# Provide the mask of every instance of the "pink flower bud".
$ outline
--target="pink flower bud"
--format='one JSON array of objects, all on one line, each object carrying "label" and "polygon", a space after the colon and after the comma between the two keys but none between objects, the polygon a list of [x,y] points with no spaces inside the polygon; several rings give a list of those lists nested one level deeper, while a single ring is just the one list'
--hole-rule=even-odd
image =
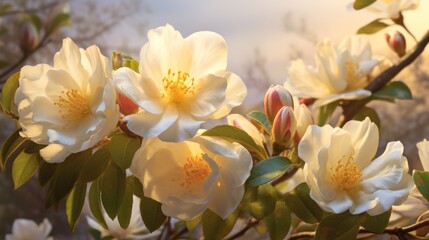
[{"label": "pink flower bud", "polygon": [[288,106],[292,108],[293,108],[293,99],[291,95],[284,87],[279,85],[274,85],[276,86],[271,86],[266,93],[264,99],[264,107],[265,113],[267,117],[270,122],[273,122],[276,115],[279,110],[284,106]]},{"label": "pink flower bud", "polygon": [[402,33],[401,33],[397,31],[392,38],[389,34],[386,34],[385,36],[386,40],[390,48],[400,57],[404,56],[406,53],[406,40]]},{"label": "pink flower bud", "polygon": [[36,47],[39,43],[39,34],[35,26],[30,22],[22,22],[20,30],[20,47],[23,53],[26,55],[32,52]]},{"label": "pink flower bud", "polygon": [[288,106],[283,106],[278,112],[274,119],[272,129],[272,136],[274,140],[275,143],[281,146],[288,146],[291,142],[294,136],[296,128],[296,121],[293,110],[292,108]]},{"label": "pink flower bud", "polygon": [[127,97],[125,95],[118,93],[117,98],[117,100],[119,107],[120,112],[125,115],[129,115],[137,112],[139,107]]}]

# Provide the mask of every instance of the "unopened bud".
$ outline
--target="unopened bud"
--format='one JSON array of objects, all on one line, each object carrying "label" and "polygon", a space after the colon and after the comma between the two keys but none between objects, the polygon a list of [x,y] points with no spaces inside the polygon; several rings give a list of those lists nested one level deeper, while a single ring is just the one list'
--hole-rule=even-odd
[{"label": "unopened bud", "polygon": [[293,108],[293,99],[291,94],[284,87],[279,85],[274,85],[276,86],[271,86],[266,93],[264,99],[264,107],[265,113],[267,117],[270,122],[273,122],[276,115],[280,109],[284,106],[288,106],[292,108]]},{"label": "unopened bud", "polygon": [[288,106],[283,106],[278,112],[274,119],[272,129],[272,136],[276,144],[282,146],[288,146],[291,142],[294,136],[296,128],[296,121],[293,110],[292,108]]},{"label": "unopened bud", "polygon": [[115,52],[115,50],[112,54],[112,66],[113,70],[116,70],[120,68],[121,67],[122,67],[123,62],[122,58],[122,54],[118,52]]},{"label": "unopened bud", "polygon": [[299,105],[295,107],[294,112],[297,124],[296,130],[295,134],[294,139],[296,146],[305,133],[308,127],[309,126],[314,124],[314,122],[312,114],[305,104],[299,104]]},{"label": "unopened bud", "polygon": [[385,35],[386,41],[387,42],[389,47],[400,57],[404,56],[406,53],[406,40],[402,33],[401,33],[397,31],[392,38],[389,34],[387,34]]},{"label": "unopened bud", "polygon": [[119,106],[119,109],[122,114],[127,115],[133,114],[137,112],[139,107],[127,97],[125,95],[118,93],[117,98],[117,102]]},{"label": "unopened bud", "polygon": [[39,43],[39,34],[35,26],[30,22],[23,21],[21,25],[20,32],[20,47],[25,56],[26,55],[32,52],[36,47]]}]

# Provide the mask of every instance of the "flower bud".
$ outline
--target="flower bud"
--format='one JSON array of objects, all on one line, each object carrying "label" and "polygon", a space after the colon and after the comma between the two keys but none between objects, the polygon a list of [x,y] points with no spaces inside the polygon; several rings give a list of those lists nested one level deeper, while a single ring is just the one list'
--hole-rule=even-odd
[{"label": "flower bud", "polygon": [[291,142],[294,136],[296,128],[296,121],[293,110],[292,108],[288,106],[283,106],[278,112],[274,119],[272,129],[272,136],[276,144],[282,146],[288,146]]},{"label": "flower bud", "polygon": [[271,86],[266,93],[264,99],[264,107],[265,113],[267,117],[270,122],[273,122],[276,115],[279,110],[284,106],[288,106],[292,108],[293,108],[293,100],[292,96],[284,87],[279,85],[274,85],[276,86]]},{"label": "flower bud", "polygon": [[118,93],[117,98],[117,104],[118,102],[120,112],[125,115],[129,115],[137,112],[139,107],[127,97],[125,95]]},{"label": "flower bud", "polygon": [[386,40],[390,48],[400,57],[404,56],[406,53],[406,40],[402,33],[401,33],[397,31],[392,38],[389,34],[386,34],[385,36]]},{"label": "flower bud", "polygon": [[114,51],[112,54],[112,66],[113,70],[117,70],[118,69],[121,67],[122,67],[123,62],[122,58],[122,54],[118,52]]},{"label": "flower bud", "polygon": [[30,22],[23,21],[21,25],[20,32],[20,47],[25,56],[26,55],[32,52],[36,47],[39,43],[39,34],[35,26]]},{"label": "flower bud", "polygon": [[296,146],[305,133],[308,127],[309,126],[314,124],[314,122],[312,114],[305,104],[299,104],[299,105],[295,107],[294,112],[297,124],[294,139]]}]

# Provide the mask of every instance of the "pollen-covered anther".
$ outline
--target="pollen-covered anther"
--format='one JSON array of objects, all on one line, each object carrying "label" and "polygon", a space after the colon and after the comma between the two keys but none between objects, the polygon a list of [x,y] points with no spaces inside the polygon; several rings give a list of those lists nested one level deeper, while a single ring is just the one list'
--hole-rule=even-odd
[{"label": "pollen-covered anther", "polygon": [[362,174],[359,168],[356,164],[352,156],[349,156],[346,162],[344,163],[345,156],[338,161],[336,168],[331,167],[331,181],[339,188],[343,190],[349,190],[354,188],[360,184],[361,180]]},{"label": "pollen-covered anther", "polygon": [[190,156],[188,157],[186,162],[183,166],[183,169],[186,175],[184,180],[181,185],[189,189],[193,184],[198,183],[206,179],[207,176],[211,173],[211,169],[207,162],[201,157],[203,156],[194,155],[196,156]]},{"label": "pollen-covered anther", "polygon": [[172,101],[176,103],[180,103],[185,96],[190,95],[194,95],[194,78],[191,77],[189,73],[180,71],[173,72],[169,69],[166,77],[162,79],[165,92],[161,97],[168,97]]},{"label": "pollen-covered anther", "polygon": [[349,60],[347,61],[346,62],[347,80],[349,82],[354,82],[359,80],[359,64],[353,61]]},{"label": "pollen-covered anther", "polygon": [[89,104],[86,98],[82,96],[82,95],[77,89],[71,89],[73,90],[63,91],[56,102],[54,102],[54,105],[58,106],[61,117],[66,120],[70,123],[74,123],[79,120],[83,117],[90,112]]}]

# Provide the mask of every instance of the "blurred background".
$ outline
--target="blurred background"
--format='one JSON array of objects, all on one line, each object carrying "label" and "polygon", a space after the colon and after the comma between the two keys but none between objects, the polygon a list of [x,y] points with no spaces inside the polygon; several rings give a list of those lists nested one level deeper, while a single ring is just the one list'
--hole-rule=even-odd
[{"label": "blurred background", "polygon": [[[194,32],[206,30],[217,32],[225,38],[229,48],[228,69],[242,77],[249,89],[248,97],[240,108],[233,110],[244,114],[252,110],[262,110],[263,95],[271,84],[282,84],[287,77],[287,69],[291,60],[301,58],[309,64],[313,64],[314,45],[318,41],[328,37],[338,44],[345,36],[354,34],[358,28],[380,16],[366,11],[354,11],[351,7],[352,0],[287,0],[259,1],[237,0],[200,1],[196,0],[154,1],[130,0],[95,0],[91,1],[79,0],[58,1],[50,0],[0,0],[0,76],[1,86],[10,74],[18,71],[24,65],[34,65],[40,63],[52,63],[53,56],[60,48],[63,37],[71,37],[80,47],[85,48],[94,44],[100,47],[103,54],[109,57],[114,50],[126,53],[138,59],[139,50],[147,41],[146,34],[148,30],[168,23],[172,25],[186,37]],[[381,139],[380,148],[384,149],[388,141],[401,140],[405,146],[405,154],[408,158],[412,168],[421,168],[415,144],[425,138],[429,138],[429,115],[428,106],[429,78],[429,50],[426,50],[418,60],[396,78],[405,82],[411,88],[414,99],[407,101],[399,101],[395,104],[384,103],[371,103],[377,110],[382,121]],[[73,234],[69,230],[64,212],[53,209],[44,209],[44,189],[39,186],[36,179],[31,181],[14,192],[11,177],[0,172],[0,240],[7,233],[11,233],[11,226],[15,218],[28,218],[41,222],[46,216],[53,224],[52,235],[59,239],[88,239],[88,233],[84,213],[81,217],[78,228]],[[419,40],[429,28],[429,1],[421,1],[421,5],[417,10],[405,12],[405,23]],[[400,27],[390,27],[379,33],[367,37],[372,45],[374,54],[384,57],[395,63],[400,59],[386,46],[384,33],[392,34],[399,29],[407,38],[409,50],[416,44]],[[14,124],[1,114],[0,119],[0,144],[14,129]],[[69,14],[70,18],[64,19],[64,26],[52,27],[53,18],[60,13]]]}]

